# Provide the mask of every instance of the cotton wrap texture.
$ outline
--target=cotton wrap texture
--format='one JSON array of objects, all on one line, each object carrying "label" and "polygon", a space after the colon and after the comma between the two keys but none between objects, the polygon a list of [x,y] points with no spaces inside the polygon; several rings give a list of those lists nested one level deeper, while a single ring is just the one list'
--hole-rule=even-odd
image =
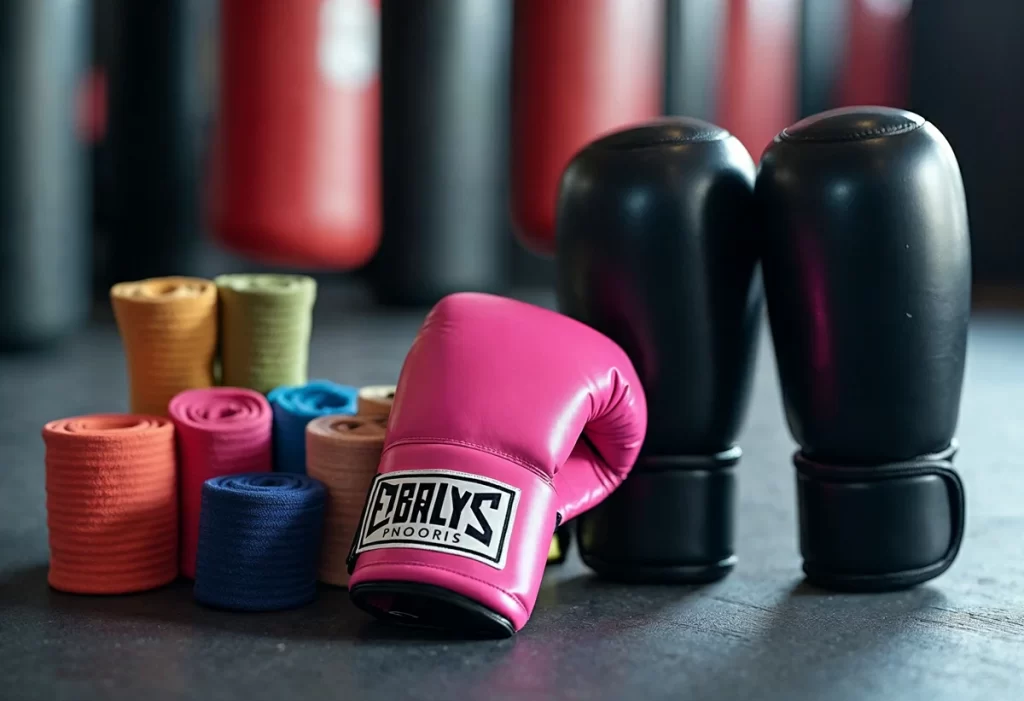
[{"label": "cotton wrap texture", "polygon": [[267,398],[273,410],[274,418],[274,471],[296,474],[306,474],[306,426],[312,420],[322,415],[356,414],[358,390],[354,387],[341,385],[325,380],[316,380],[304,385],[279,387],[270,392]]},{"label": "cotton wrap texture", "polygon": [[163,417],[121,414],[103,414],[63,419],[47,423],[41,431],[45,446],[46,500],[50,550],[49,585],[60,591],[85,594],[122,594],[143,591],[165,585],[178,575],[178,506],[173,423]]},{"label": "cotton wrap texture", "polygon": [[320,558],[319,577],[321,581],[338,586],[348,586],[347,559],[372,481],[375,477],[383,448],[387,417],[373,417],[324,416],[311,421],[306,428],[308,475],[323,483],[327,491],[327,500],[322,554]]},{"label": "cotton wrap texture", "polygon": [[395,385],[374,385],[361,387],[358,393],[358,402],[357,413],[361,416],[389,417],[396,389]]},{"label": "cotton wrap texture", "polygon": [[272,466],[272,413],[267,399],[256,391],[229,387],[187,390],[175,396],[168,407],[176,429],[181,489],[181,542],[180,565],[181,575],[194,578],[203,484],[208,479],[245,473],[270,473]]},{"label": "cotton wrap texture", "polygon": [[276,387],[301,385],[307,382],[309,348],[312,326],[312,314],[317,290],[315,281],[307,276],[260,274],[234,274],[218,276],[215,280],[219,295],[221,330],[221,364],[223,385],[248,388],[266,394]]},{"label": "cotton wrap texture", "polygon": [[298,607],[310,602],[316,597],[316,576],[323,529],[325,494],[323,485],[307,476],[275,473],[254,473],[214,478],[204,483],[194,590],[196,600],[212,607],[245,611],[271,611]]},{"label": "cotton wrap texture", "polygon": [[165,277],[133,282],[118,283],[111,288],[110,299],[125,353],[130,389],[130,408],[133,413],[166,416],[169,399],[184,389],[211,387],[214,383],[214,365],[218,339],[218,296],[216,287],[212,281],[197,278]]}]

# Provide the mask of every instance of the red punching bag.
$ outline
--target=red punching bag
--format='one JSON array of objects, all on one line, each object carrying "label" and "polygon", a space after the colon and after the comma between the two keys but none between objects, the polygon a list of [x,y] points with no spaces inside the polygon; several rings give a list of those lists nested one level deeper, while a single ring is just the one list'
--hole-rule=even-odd
[{"label": "red punching bag", "polygon": [[562,172],[574,153],[602,133],[660,116],[662,103],[664,0],[515,0],[512,130],[512,215],[517,234],[524,245],[538,253],[551,254],[554,250],[554,220],[558,185]]},{"label": "red punching bag", "polygon": [[379,0],[221,0],[220,99],[214,146],[211,203],[212,226],[218,237],[228,248],[267,263],[315,268],[351,269],[366,263],[377,250],[380,236],[379,133]]},{"label": "red punching bag", "polygon": [[852,0],[848,5],[849,48],[841,72],[838,106],[871,105],[906,107],[907,77],[906,37],[908,33],[911,0]]},{"label": "red punching bag", "polygon": [[727,22],[722,50],[722,89],[715,122],[739,138],[756,161],[778,132],[796,121],[798,104],[796,89],[798,67],[799,0],[730,0],[727,4]]},{"label": "red punching bag", "polygon": [[913,0],[803,0],[801,53],[801,117],[837,107],[867,105],[912,108],[909,102],[909,50],[910,20]]}]

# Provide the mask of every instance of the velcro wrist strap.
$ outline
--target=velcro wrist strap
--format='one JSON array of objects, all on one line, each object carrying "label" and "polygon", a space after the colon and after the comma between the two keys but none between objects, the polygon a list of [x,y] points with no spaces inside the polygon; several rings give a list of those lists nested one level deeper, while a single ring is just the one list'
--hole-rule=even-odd
[{"label": "velcro wrist strap", "polygon": [[739,446],[713,455],[676,455],[642,456],[622,485],[602,503],[579,518],[578,528],[580,553],[585,563],[603,576],[623,581],[700,583],[723,578],[735,566],[734,537],[736,497],[736,466],[742,454]]},{"label": "velcro wrist strap", "polygon": [[951,464],[956,448],[955,444],[942,453],[876,466],[840,466],[817,462],[798,452],[793,458],[796,467],[801,549],[805,571],[811,581],[827,588],[856,591],[880,591],[914,586],[939,576],[952,564],[960,549],[965,523],[965,501],[963,483]]}]

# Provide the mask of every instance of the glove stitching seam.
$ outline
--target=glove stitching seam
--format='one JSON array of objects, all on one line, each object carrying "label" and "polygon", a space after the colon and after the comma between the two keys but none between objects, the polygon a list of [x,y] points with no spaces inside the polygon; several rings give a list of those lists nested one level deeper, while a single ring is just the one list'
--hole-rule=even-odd
[{"label": "glove stitching seam", "polygon": [[914,131],[922,126],[915,124],[906,124],[858,131],[839,136],[829,136],[795,135],[785,131],[783,139],[793,142],[803,141],[808,142],[840,142],[851,141],[866,137],[898,135]]},{"label": "glove stitching seam", "polygon": [[514,455],[492,448],[466,441],[461,441],[456,439],[421,437],[407,437],[395,441],[388,445],[382,453],[382,455],[392,448],[405,444],[417,444],[421,443],[442,444],[468,448],[505,459],[530,471],[551,486],[551,476],[535,464],[525,461]]},{"label": "glove stitching seam", "polygon": [[386,562],[368,563],[360,566],[361,570],[368,569],[374,567],[390,567],[396,565],[422,567],[436,570],[456,575],[476,582],[485,585],[502,593],[512,598],[525,614],[529,614],[529,611],[519,595],[504,589],[488,581],[465,573],[458,570],[420,562],[399,560]]}]

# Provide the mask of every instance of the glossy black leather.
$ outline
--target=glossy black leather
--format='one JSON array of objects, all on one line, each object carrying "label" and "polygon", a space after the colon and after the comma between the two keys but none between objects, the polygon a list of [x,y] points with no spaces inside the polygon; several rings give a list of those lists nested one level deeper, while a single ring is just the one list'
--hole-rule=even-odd
[{"label": "glossy black leather", "polygon": [[699,581],[725,575],[734,561],[732,542],[734,487],[732,468],[739,456],[733,448],[746,413],[762,305],[752,224],[754,164],[742,144],[722,128],[696,119],[670,118],[613,133],[590,144],[575,156],[562,176],[556,220],[558,305],[561,311],[605,333],[627,350],[647,393],[649,423],[643,454],[630,478],[601,505],[579,518],[579,541],[582,559],[601,574],[625,579]]},{"label": "glossy black leather", "polygon": [[955,156],[937,129],[913,113],[881,109],[843,109],[808,118],[783,131],[763,155],[756,188],[763,241],[763,274],[787,417],[791,431],[806,453],[819,460],[861,464],[907,459],[948,447],[958,419],[970,301],[970,247],[964,192]]},{"label": "glossy black leather", "polygon": [[[760,164],[755,193],[761,234],[764,283],[788,426],[801,448],[797,466],[814,465],[812,473],[802,470],[798,486],[805,571],[830,586],[876,589],[918,583],[945,570],[958,548],[961,528],[951,522],[963,497],[959,479],[945,480],[950,508],[932,508],[937,480],[920,479],[933,466],[945,476],[953,454],[936,461],[922,457],[941,453],[951,446],[958,418],[965,359],[971,276],[969,233],[964,191],[956,158],[940,131],[915,113],[885,108],[847,108],[814,115],[786,129],[767,147]],[[847,528],[872,542],[852,543],[850,537],[822,539],[826,515],[840,509],[848,521],[872,521],[873,528]],[[921,571],[921,547],[950,560],[927,575],[904,576],[909,570]],[[843,556],[849,550],[876,553],[875,562]],[[893,493],[899,492],[905,508],[893,508]],[[878,524],[881,511],[892,514],[892,523]],[[853,468],[865,468],[863,479],[849,477]],[[858,501],[848,499],[856,490],[870,496]],[[933,545],[951,538],[957,542],[947,548]],[[905,516],[916,511],[926,515],[915,521]]]}]

